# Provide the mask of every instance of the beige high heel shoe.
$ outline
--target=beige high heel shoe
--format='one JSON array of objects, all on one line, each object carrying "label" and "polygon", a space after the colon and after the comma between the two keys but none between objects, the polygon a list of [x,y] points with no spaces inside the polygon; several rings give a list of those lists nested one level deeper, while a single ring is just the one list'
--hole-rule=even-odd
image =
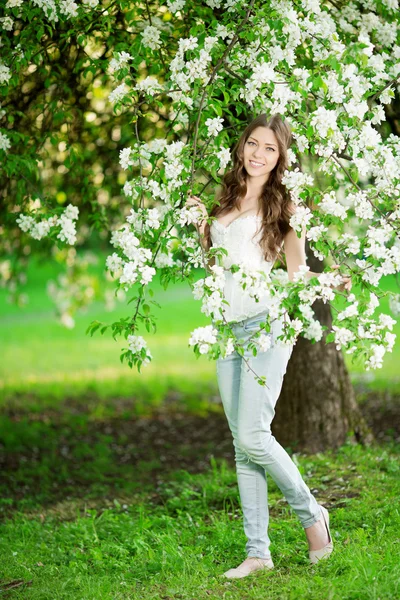
[{"label": "beige high heel shoe", "polygon": [[329,525],[329,514],[325,507],[321,505],[320,506],[324,522],[328,533],[328,537],[329,541],[323,548],[316,550],[309,550],[309,559],[312,564],[316,564],[320,560],[326,558],[330,555],[333,550],[333,543],[330,532]]},{"label": "beige high heel shoe", "polygon": [[266,569],[270,570],[274,568],[274,564],[271,558],[267,559],[262,559],[255,557],[251,557],[252,560],[249,560],[249,556],[239,567],[230,569],[221,575],[221,577],[225,577],[229,579],[242,578],[247,576],[251,573],[262,569]]}]

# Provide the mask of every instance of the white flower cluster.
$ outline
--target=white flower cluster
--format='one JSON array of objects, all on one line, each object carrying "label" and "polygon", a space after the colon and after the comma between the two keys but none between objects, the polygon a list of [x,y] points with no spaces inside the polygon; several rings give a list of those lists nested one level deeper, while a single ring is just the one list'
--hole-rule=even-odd
[{"label": "white flower cluster", "polygon": [[181,175],[184,170],[184,165],[181,159],[182,154],[185,148],[185,144],[181,140],[167,145],[165,148],[165,161],[164,159],[165,176],[168,181],[168,188],[171,190],[180,188],[183,182]]},{"label": "white flower cluster", "polygon": [[211,350],[212,345],[216,343],[218,331],[211,325],[203,327],[199,327],[192,332],[189,341],[189,346],[197,346],[200,354],[206,354]]},{"label": "white flower cluster", "polygon": [[156,50],[161,47],[162,42],[161,39],[161,34],[160,30],[156,27],[151,25],[145,27],[142,33],[142,41],[143,45],[153,50]]},{"label": "white flower cluster", "polygon": [[0,84],[8,83],[11,77],[11,75],[10,68],[4,64],[5,63],[0,62]]},{"label": "white flower cluster", "polygon": [[350,343],[355,341],[357,337],[362,340],[370,340],[372,344],[366,349],[367,357],[365,365],[367,370],[372,369],[381,368],[383,363],[383,358],[386,353],[392,351],[397,335],[391,332],[396,321],[387,314],[380,313],[377,320],[370,318],[375,309],[380,304],[376,295],[371,293],[369,305],[368,309],[361,316],[358,307],[358,302],[352,293],[348,298],[349,306],[338,315],[339,320],[349,319],[350,324],[352,318],[357,317],[358,326],[355,332],[346,327],[342,327],[334,325],[332,329],[335,335],[336,349],[344,348],[347,354],[351,354],[356,351],[357,346]]},{"label": "white flower cluster", "polygon": [[207,126],[208,130],[208,135],[211,136],[217,136],[219,132],[223,129],[223,120],[220,116],[215,118],[210,118],[206,120],[205,125]]},{"label": "white flower cluster", "polygon": [[298,271],[293,274],[293,282],[297,283],[298,282],[306,282],[308,279],[307,273],[310,271],[310,267],[306,265],[300,265]]},{"label": "white flower cluster", "polygon": [[306,235],[307,239],[312,242],[318,242],[324,235],[328,230],[328,227],[327,227],[323,225],[318,225],[312,227],[307,230]]},{"label": "white flower cluster", "polygon": [[335,191],[331,191],[330,193],[324,194],[320,203],[319,201],[318,207],[324,214],[333,216],[345,220],[347,215],[347,208],[338,202]]},{"label": "white flower cluster", "polygon": [[245,99],[251,108],[252,107],[256,98],[259,96],[262,85],[270,83],[279,79],[279,74],[275,73],[274,69],[271,63],[261,62],[256,65],[252,74],[246,81],[245,88],[241,90],[240,97]]},{"label": "white flower cluster", "polygon": [[114,103],[116,102],[120,102],[127,94],[129,90],[125,83],[122,83],[109,94],[109,101]]},{"label": "white flower cluster", "polygon": [[14,20],[10,17],[4,17],[0,19],[0,27],[7,31],[12,31],[14,24]]},{"label": "white flower cluster", "polygon": [[185,206],[176,211],[176,217],[177,223],[181,226],[192,224],[196,224],[203,219],[203,213],[199,206]]},{"label": "white flower cluster", "polygon": [[[145,339],[141,336],[132,335],[128,335],[127,342],[128,340],[128,347],[130,351],[134,356],[142,361],[143,366],[147,366],[153,358],[151,352],[147,346]],[[143,349],[145,349],[145,353],[143,353]]]},{"label": "white flower cluster", "polygon": [[202,300],[201,312],[205,313],[208,316],[217,316],[213,313],[219,314],[216,312],[223,306],[223,290],[225,283],[225,276],[223,267],[218,265],[210,266],[211,274],[205,278],[198,280],[193,286],[192,292],[195,299]]},{"label": "white flower cluster", "polygon": [[300,194],[306,186],[310,186],[314,184],[314,179],[312,175],[307,174],[300,171],[299,167],[296,167],[293,171],[285,170],[282,179],[282,184],[286,186],[290,191],[292,201],[296,204],[300,204],[301,202]]},{"label": "white flower cluster", "polygon": [[182,235],[181,242],[181,248],[184,253],[187,257],[188,262],[195,268],[203,267],[203,260],[201,248],[198,242],[197,235],[195,238],[194,236]]},{"label": "white flower cluster", "polygon": [[233,279],[237,281],[242,288],[245,294],[258,301],[262,298],[270,295],[271,283],[271,276],[264,271],[255,269],[244,261],[238,264],[239,268],[236,272],[233,273]]},{"label": "white flower cluster", "polygon": [[289,222],[291,227],[296,231],[301,231],[308,226],[313,216],[309,208],[304,206],[297,206],[296,210],[290,218]]},{"label": "white flower cluster", "polygon": [[22,231],[31,235],[34,239],[39,240],[47,236],[52,228],[59,225],[60,229],[57,238],[72,245],[76,243],[76,227],[75,222],[78,218],[79,208],[69,204],[66,208],[64,212],[60,217],[54,216],[47,219],[43,219],[39,222],[32,216],[20,214],[16,221]]},{"label": "white flower cluster", "polygon": [[339,238],[338,243],[344,245],[343,251],[347,254],[351,255],[355,255],[360,252],[361,244],[359,238],[354,235],[346,233]]},{"label": "white flower cluster", "polygon": [[72,0],[62,0],[60,3],[60,12],[65,15],[69,18],[76,17],[78,16],[78,5]]},{"label": "white flower cluster", "polygon": [[6,151],[10,148],[11,144],[10,140],[7,135],[6,135],[1,132],[0,133],[0,150]]},{"label": "white flower cluster", "polygon": [[118,71],[122,68],[127,66],[129,61],[133,59],[133,58],[128,52],[122,51],[123,52],[118,52],[116,57],[112,58],[109,64],[109,69],[110,73],[114,73]]},{"label": "white flower cluster", "polygon": [[220,164],[220,169],[225,169],[231,160],[231,153],[229,148],[225,148],[223,147],[218,151],[216,155],[219,160]]},{"label": "white flower cluster", "polygon": [[114,247],[119,248],[128,260],[124,260],[115,253],[107,259],[106,264],[110,271],[122,270],[119,280],[120,284],[123,284],[123,288],[126,292],[140,277],[140,284],[145,285],[151,282],[156,272],[155,268],[145,264],[152,259],[152,252],[149,248],[140,247],[140,241],[130,229],[129,223],[125,223],[122,229],[116,231],[112,234],[111,243]]},{"label": "white flower cluster", "polygon": [[[173,84],[179,88],[180,91],[172,96],[177,101],[188,102],[191,106],[193,99],[187,98],[184,94],[191,91],[191,84],[198,80],[202,83],[206,83],[209,76],[209,68],[212,61],[211,52],[218,42],[219,38],[226,36],[226,29],[222,27],[218,26],[214,36],[206,37],[204,43],[204,47],[197,51],[198,47],[198,37],[181,38],[179,41],[178,50],[170,65],[171,80]],[[191,51],[195,56],[190,60],[185,61],[185,53]]]},{"label": "white flower cluster", "polygon": [[148,150],[145,145],[139,145],[136,143],[133,148],[129,147],[120,150],[120,158],[119,162],[122,169],[127,170],[129,166],[140,166],[144,169],[151,168],[151,163],[149,159],[151,158],[151,154]]},{"label": "white flower cluster", "polygon": [[7,2],[5,8],[16,8],[21,7],[24,1],[25,0],[7,0]]},{"label": "white flower cluster", "polygon": [[138,82],[134,87],[135,90],[146,93],[146,94],[154,96],[156,94],[164,90],[164,86],[153,76],[147,76],[146,78]]},{"label": "white flower cluster", "polygon": [[366,191],[361,190],[356,193],[352,193],[348,194],[347,199],[349,202],[354,203],[354,208],[356,216],[364,220],[373,219],[374,215],[374,210],[372,205],[369,201]]},{"label": "white flower cluster", "polygon": [[167,6],[170,12],[174,14],[177,12],[182,10],[185,6],[186,0],[167,0]]},{"label": "white flower cluster", "polygon": [[[59,16],[57,13],[57,5],[55,0],[32,0],[33,4],[34,4],[42,9],[48,19],[54,23],[59,22]],[[65,16],[67,19],[74,18],[79,16],[78,8],[78,4],[72,0],[61,0],[58,5],[60,14]],[[81,0],[84,7],[94,8],[99,4],[99,0]],[[20,6],[23,4],[18,0],[8,0],[6,7],[10,8],[16,6]]]},{"label": "white flower cluster", "polygon": [[70,244],[75,244],[76,240],[76,228],[75,221],[78,219],[79,209],[70,204],[65,210],[63,214],[57,219],[57,225],[61,226],[61,229],[57,236],[57,238]]},{"label": "white flower cluster", "polygon": [[345,138],[340,130],[337,122],[338,112],[335,110],[328,109],[323,106],[319,106],[312,115],[310,120],[310,124],[323,143],[318,144],[316,147],[317,154],[328,157],[332,154],[335,149],[342,150],[346,144]]}]

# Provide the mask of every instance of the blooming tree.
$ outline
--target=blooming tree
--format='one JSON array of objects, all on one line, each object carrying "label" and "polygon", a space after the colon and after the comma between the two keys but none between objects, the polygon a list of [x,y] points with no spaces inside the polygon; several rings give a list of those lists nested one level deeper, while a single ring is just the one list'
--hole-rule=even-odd
[{"label": "blooming tree", "polygon": [[[400,20],[397,0],[363,0],[344,5],[329,0],[269,1],[205,0],[194,4],[181,0],[139,4],[123,0],[114,2],[34,0],[29,2],[7,0],[1,22],[6,34],[0,77],[6,95],[16,89],[23,72],[42,64],[32,51],[27,57],[10,34],[18,23],[19,39],[39,20],[43,27],[42,35],[54,41],[58,23],[62,23],[61,36],[74,34],[88,56],[84,69],[100,69],[102,87],[112,86],[107,101],[116,116],[129,122],[131,136],[118,148],[122,194],[129,211],[121,223],[115,218],[99,222],[100,228],[111,229],[112,250],[105,263],[119,290],[126,292],[133,309],[129,316],[109,325],[94,321],[88,331],[111,329],[114,336],[123,335],[127,341],[121,357],[138,368],[152,360],[146,340],[136,332],[143,322],[148,332],[155,331],[151,282],[158,272],[165,287],[172,281],[186,280],[192,285],[194,297],[202,301],[202,310],[213,322],[192,332],[189,342],[196,354],[214,359],[244,349],[218,311],[223,306],[224,262],[226,251],[222,246],[203,250],[195,226],[201,216],[197,207],[185,205],[189,190],[201,197],[209,208],[215,200],[216,189],[231,160],[230,150],[249,115],[280,113],[290,124],[296,144],[289,151],[290,166],[283,179],[297,208],[290,224],[300,235],[304,229],[313,254],[328,263],[320,277],[307,278],[308,267],[302,267],[291,283],[282,269],[275,269],[269,276],[241,262],[230,267],[248,295],[254,298],[269,297],[269,317],[248,343],[254,354],[267,349],[271,319],[284,317],[285,329],[280,343],[293,344],[299,335],[316,342],[322,338],[323,328],[314,315],[312,304],[318,299],[333,306],[333,325],[326,340],[363,361],[367,369],[380,367],[385,353],[394,349],[393,317],[378,310],[384,293],[379,286],[383,276],[400,272],[400,141],[386,125],[386,110],[400,90]],[[13,212],[15,221],[24,234],[38,240],[47,237],[70,245],[80,226],[76,205],[60,209],[48,196],[32,208],[32,194],[22,187]],[[16,162],[14,150],[27,141],[8,124],[0,129],[0,145],[9,178],[15,178],[24,158]],[[103,66],[96,62],[96,43],[88,38],[100,20],[103,45],[114,24],[120,32],[122,19],[129,24],[129,35],[117,35]],[[334,290],[343,274],[351,275],[355,292],[348,294]],[[161,122],[160,135],[143,135],[143,122]],[[204,267],[207,276],[194,283],[194,268]],[[391,310],[398,314],[400,295],[391,295]],[[35,148],[35,162],[40,173],[40,148]],[[339,272],[328,265],[333,262],[342,266]],[[7,121],[7,105],[1,117]],[[93,202],[94,212],[102,206]]]}]

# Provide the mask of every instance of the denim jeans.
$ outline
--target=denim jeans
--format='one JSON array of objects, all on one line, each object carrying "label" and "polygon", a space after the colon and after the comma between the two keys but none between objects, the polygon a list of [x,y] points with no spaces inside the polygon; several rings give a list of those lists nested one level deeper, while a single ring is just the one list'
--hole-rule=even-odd
[{"label": "denim jeans", "polygon": [[[216,365],[218,385],[225,413],[233,438],[237,477],[244,522],[244,531],[247,538],[246,550],[247,556],[266,558],[270,557],[270,540],[268,534],[269,516],[266,472],[271,476],[300,520],[303,527],[311,527],[321,516],[319,505],[304,481],[298,469],[288,454],[271,433],[271,425],[275,412],[275,406],[281,390],[283,379],[293,347],[281,345],[277,338],[282,332],[282,321],[275,319],[271,324],[271,347],[263,352],[259,350],[256,358],[250,350],[245,350],[244,356],[257,375],[266,377],[266,387],[259,384],[243,359],[236,351],[225,358],[217,358]],[[259,323],[267,318],[268,310],[239,322],[231,324],[236,337],[245,341],[259,328]]]}]

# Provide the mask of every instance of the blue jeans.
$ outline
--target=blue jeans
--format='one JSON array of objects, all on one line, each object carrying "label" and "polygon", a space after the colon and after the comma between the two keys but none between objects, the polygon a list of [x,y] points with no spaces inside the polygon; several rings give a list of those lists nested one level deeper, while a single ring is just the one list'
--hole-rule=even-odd
[{"label": "blue jeans", "polygon": [[[218,385],[224,409],[233,438],[238,485],[244,521],[244,531],[247,538],[246,550],[247,556],[266,558],[270,557],[270,540],[268,534],[269,516],[266,472],[271,476],[300,520],[304,528],[309,527],[319,520],[321,513],[317,501],[302,478],[298,469],[288,454],[271,433],[271,425],[275,412],[275,406],[281,390],[283,379],[293,347],[280,345],[276,338],[282,333],[283,322],[275,318],[271,325],[271,347],[263,352],[259,351],[255,358],[250,350],[245,350],[244,356],[257,375],[266,377],[266,387],[259,384],[243,359],[236,351],[225,358],[219,358],[216,362]],[[257,330],[261,321],[265,320],[269,311],[265,311],[239,322],[231,324],[236,337],[245,341]]]}]

